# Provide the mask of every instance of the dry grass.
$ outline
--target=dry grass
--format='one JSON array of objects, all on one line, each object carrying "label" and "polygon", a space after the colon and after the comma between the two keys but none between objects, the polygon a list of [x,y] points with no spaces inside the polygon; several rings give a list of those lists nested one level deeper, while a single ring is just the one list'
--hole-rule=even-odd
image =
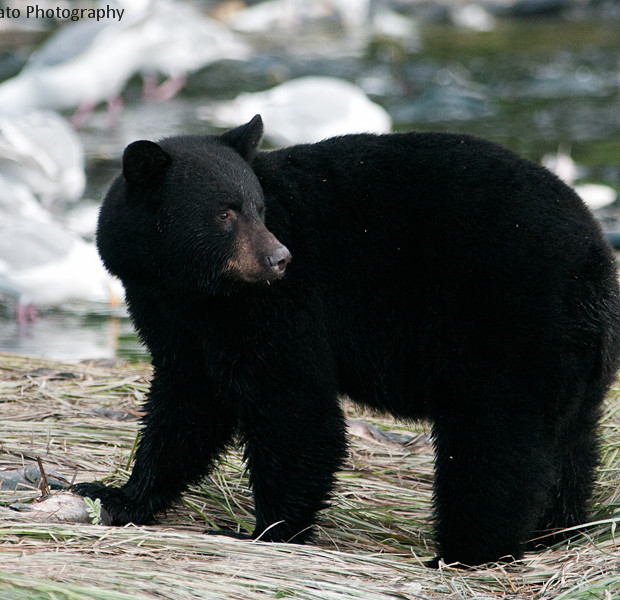
[{"label": "dry grass", "polygon": [[[240,456],[232,453],[208,481],[187,493],[182,504],[161,518],[157,526],[116,528],[83,525],[31,523],[21,513],[3,512],[0,521],[0,597],[4,600],[92,600],[297,598],[326,600],[357,599],[361,600],[441,598],[514,599],[547,598],[561,599],[620,598],[620,544],[614,533],[620,518],[620,402],[617,388],[611,392],[603,422],[604,454],[594,501],[593,522],[576,531],[572,543],[530,555],[518,564],[465,572],[446,568],[436,572],[423,567],[423,561],[433,556],[430,521],[432,480],[432,449],[426,444],[387,444],[353,436],[349,467],[339,475],[341,484],[331,508],[325,511],[319,536],[313,545],[301,546],[258,543],[202,534],[205,528],[227,527],[250,532],[253,521],[251,497]],[[148,388],[148,366],[71,365],[0,354],[0,468],[16,468],[42,458],[45,467],[81,481],[99,478],[118,483],[125,479],[138,428],[136,419],[114,420],[114,416],[135,415]],[[358,415],[348,406],[350,414],[392,431],[405,431],[397,423],[371,415]],[[0,492],[0,504],[31,500],[38,494]]]}]

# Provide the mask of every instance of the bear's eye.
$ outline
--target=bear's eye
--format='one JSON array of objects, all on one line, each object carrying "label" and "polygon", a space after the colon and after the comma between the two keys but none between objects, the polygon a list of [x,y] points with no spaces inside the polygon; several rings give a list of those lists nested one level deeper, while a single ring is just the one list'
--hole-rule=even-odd
[{"label": "bear's eye", "polygon": [[217,216],[217,220],[221,222],[225,222],[235,217],[234,211],[232,209],[228,209],[226,210],[222,210]]}]

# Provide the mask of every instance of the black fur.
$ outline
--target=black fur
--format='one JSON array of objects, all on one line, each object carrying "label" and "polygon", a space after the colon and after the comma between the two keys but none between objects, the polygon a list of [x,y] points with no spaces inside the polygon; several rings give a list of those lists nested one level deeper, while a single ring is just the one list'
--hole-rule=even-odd
[{"label": "black fur", "polygon": [[77,486],[78,493],[100,498],[116,524],[148,522],[178,498],[188,484],[204,476],[237,435],[244,445],[256,504],[256,538],[285,541],[306,541],[318,511],[325,506],[346,453],[345,426],[338,400],[339,395],[406,419],[428,419],[432,424],[436,450],[435,521],[439,558],[471,565],[522,555],[525,542],[537,532],[583,523],[598,455],[597,424],[601,402],[618,366],[620,304],[614,259],[597,225],[577,195],[548,171],[492,143],[464,135],[421,133],[347,136],[270,152],[257,152],[263,126],[259,118],[222,136],[184,136],[166,139],[139,158],[132,149],[101,210],[97,243],[106,266],[123,280],[132,320],[152,355],[154,374],[133,474],[120,490],[90,483]]}]

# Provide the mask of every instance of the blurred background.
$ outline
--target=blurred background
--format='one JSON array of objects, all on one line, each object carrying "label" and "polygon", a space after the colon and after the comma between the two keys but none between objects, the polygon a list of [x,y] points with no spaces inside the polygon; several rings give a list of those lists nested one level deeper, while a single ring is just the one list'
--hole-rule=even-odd
[{"label": "blurred background", "polygon": [[[265,148],[313,141],[347,132],[427,130],[468,132],[499,142],[532,160],[544,163],[577,189],[593,210],[613,244],[620,238],[617,192],[620,188],[620,0],[176,0],[0,2],[0,350],[70,360],[101,358],[141,359],[145,355],[126,315],[118,282],[109,279],[100,264],[93,244],[97,210],[107,187],[119,172],[123,147],[137,139],[155,139],[175,133],[218,133],[261,112],[266,126]],[[40,9],[27,16],[27,6]]]}]

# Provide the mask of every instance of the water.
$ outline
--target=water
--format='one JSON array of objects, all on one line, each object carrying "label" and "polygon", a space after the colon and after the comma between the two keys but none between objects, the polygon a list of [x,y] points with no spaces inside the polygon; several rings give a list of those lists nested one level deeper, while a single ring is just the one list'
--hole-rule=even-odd
[{"label": "water", "polygon": [[[495,30],[488,32],[465,31],[447,22],[417,22],[416,38],[402,42],[378,39],[368,42],[354,32],[346,34],[331,25],[297,33],[294,37],[284,35],[256,36],[252,41],[257,52],[248,63],[223,62],[193,74],[182,94],[164,104],[143,104],[137,80],[125,90],[125,108],[117,124],[109,129],[103,111],[97,112],[80,133],[88,155],[88,198],[99,202],[119,167],[119,158],[125,145],[138,138],[153,139],[176,132],[218,131],[197,116],[198,109],[214,101],[226,100],[243,91],[257,91],[298,75],[321,74],[342,77],[360,85],[392,114],[396,130],[451,130],[479,135],[499,142],[535,161],[563,145],[582,168],[585,180],[606,184],[620,191],[620,18],[603,7],[595,12],[548,17],[497,20]],[[72,360],[108,357],[140,358],[145,355],[125,316],[94,315],[84,311],[56,310],[42,313],[36,322],[23,327],[16,323],[8,307],[0,318],[0,350]],[[25,51],[23,45],[0,53],[0,72],[15,69]],[[607,228],[617,228],[618,209],[613,206],[597,213]]]},{"label": "water", "polygon": [[32,323],[20,324],[14,319],[5,315],[0,322],[0,348],[4,351],[34,356],[42,356],[60,360],[75,361],[91,359],[112,359],[117,358],[132,361],[136,361],[145,358],[144,349],[137,339],[127,317],[112,316],[55,309],[40,313],[36,321]]}]

